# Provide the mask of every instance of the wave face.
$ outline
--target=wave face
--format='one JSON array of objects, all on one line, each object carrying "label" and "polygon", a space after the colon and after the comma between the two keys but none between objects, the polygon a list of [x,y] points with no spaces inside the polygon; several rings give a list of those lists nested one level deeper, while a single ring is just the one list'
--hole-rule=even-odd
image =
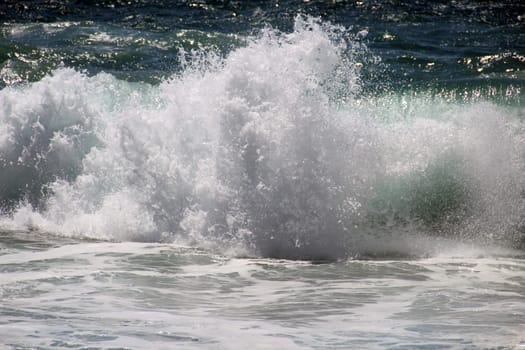
[{"label": "wave face", "polygon": [[173,241],[242,254],[298,259],[337,259],[366,254],[429,252],[426,236],[518,247],[524,241],[524,208],[525,133],[522,109],[494,103],[473,93],[463,100],[439,93],[389,93],[373,96],[362,93],[362,70],[381,66],[361,41],[362,33],[352,35],[345,28],[298,16],[293,32],[283,33],[268,27],[224,57],[211,52],[197,51],[181,53],[182,71],[158,85],[126,82],[104,73],[89,76],[69,68],[61,68],[37,82],[0,90],[0,201],[3,227],[32,228],[65,235],[114,240]]}]

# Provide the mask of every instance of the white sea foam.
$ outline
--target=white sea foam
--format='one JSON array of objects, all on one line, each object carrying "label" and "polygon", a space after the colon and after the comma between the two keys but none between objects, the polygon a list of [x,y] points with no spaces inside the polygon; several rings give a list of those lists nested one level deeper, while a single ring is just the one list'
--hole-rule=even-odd
[{"label": "white sea foam", "polygon": [[515,347],[523,343],[523,288],[525,265],[523,259],[508,256],[488,257],[453,255],[407,261],[349,261],[326,264],[258,259],[238,259],[219,256],[197,249],[178,247],[172,244],[93,242],[67,243],[46,235],[4,234],[0,237],[7,251],[3,251],[0,295],[3,301],[2,312],[10,321],[1,323],[2,345],[22,347],[77,347],[84,346],[170,349],[175,347],[188,349],[245,348],[256,341],[255,348],[318,349],[359,346],[373,349],[394,348],[441,347],[462,348],[467,344],[473,348]]},{"label": "white sea foam", "polygon": [[4,214],[2,226],[29,227],[61,234],[117,240],[175,241],[272,257],[319,259],[343,258],[353,254],[418,251],[413,235],[442,235],[487,240],[520,241],[523,224],[524,129],[521,121],[508,109],[485,102],[458,103],[421,97],[399,103],[398,110],[388,105],[393,97],[383,96],[384,105],[370,105],[360,93],[360,67],[374,61],[363,45],[343,29],[311,19],[298,18],[293,33],[284,33],[268,28],[223,58],[204,52],[182,53],[185,70],[158,86],[122,82],[105,73],[91,77],[64,67],[38,82],[0,91],[0,177]]}]

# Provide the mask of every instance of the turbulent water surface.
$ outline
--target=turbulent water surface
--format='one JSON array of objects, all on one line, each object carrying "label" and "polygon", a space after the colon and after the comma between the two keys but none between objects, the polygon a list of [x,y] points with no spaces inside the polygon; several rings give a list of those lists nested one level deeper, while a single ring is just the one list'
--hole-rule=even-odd
[{"label": "turbulent water surface", "polygon": [[467,1],[408,2],[396,1],[69,1],[7,1],[0,5],[0,346],[10,349],[196,349],[390,348],[445,349],[524,348],[525,340],[525,5],[512,1],[489,2]]}]

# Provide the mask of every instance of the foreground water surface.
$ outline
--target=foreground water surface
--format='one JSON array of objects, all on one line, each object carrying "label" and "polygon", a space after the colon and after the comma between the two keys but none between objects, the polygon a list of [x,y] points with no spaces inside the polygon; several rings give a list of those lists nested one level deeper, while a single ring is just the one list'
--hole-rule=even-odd
[{"label": "foreground water surface", "polygon": [[346,349],[351,348],[396,349],[518,349],[525,346],[525,258],[515,252],[500,251],[496,254],[471,247],[450,247],[449,253],[425,259],[401,260],[354,260],[323,264],[251,258],[231,258],[196,249],[167,244],[88,242],[62,240],[32,233],[3,232],[1,236],[0,291],[2,302],[0,312],[2,344],[13,349],[243,349],[249,346],[255,349]]}]

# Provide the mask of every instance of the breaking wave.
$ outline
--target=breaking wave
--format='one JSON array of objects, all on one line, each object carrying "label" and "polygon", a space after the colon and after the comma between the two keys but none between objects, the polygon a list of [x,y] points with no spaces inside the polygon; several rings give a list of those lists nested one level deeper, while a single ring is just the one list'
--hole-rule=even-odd
[{"label": "breaking wave", "polygon": [[269,27],[224,57],[203,51],[182,52],[183,71],[159,85],[124,82],[104,73],[91,76],[64,67],[37,82],[0,90],[0,198],[2,227],[43,230],[62,235],[114,240],[171,241],[244,254],[297,259],[338,259],[367,254],[428,254],[431,250],[427,237],[518,247],[524,242],[525,136],[522,110],[480,98],[458,101],[439,94],[417,93],[370,95],[362,92],[361,70],[379,64],[362,43],[363,32],[353,35],[345,29],[308,18],[297,18],[294,31],[286,34]]}]

